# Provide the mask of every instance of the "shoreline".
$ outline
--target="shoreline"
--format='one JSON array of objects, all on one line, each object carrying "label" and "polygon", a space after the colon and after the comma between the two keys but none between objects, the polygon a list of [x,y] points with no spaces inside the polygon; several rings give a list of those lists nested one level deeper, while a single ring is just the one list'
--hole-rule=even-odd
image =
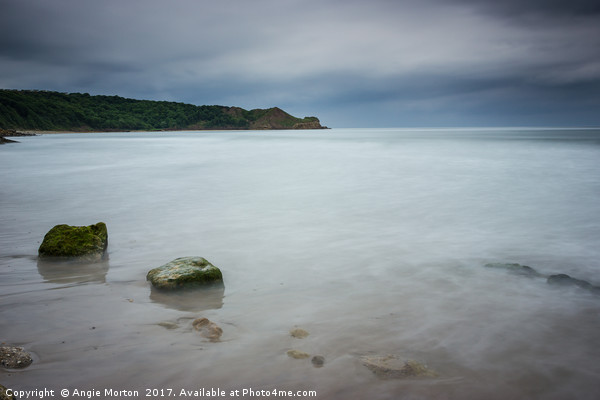
[{"label": "shoreline", "polygon": [[18,131],[13,129],[4,129],[0,128],[0,144],[15,143],[19,143],[19,142],[15,140],[8,139],[5,137],[17,137],[32,136],[36,136],[36,134],[25,132]]},{"label": "shoreline", "polygon": [[163,133],[166,132],[210,132],[233,131],[274,131],[283,130],[287,131],[320,130],[332,129],[327,127],[322,128],[304,129],[179,129],[157,130],[84,130],[80,131],[60,130],[19,130],[9,133],[0,129],[0,136],[8,137],[13,136],[30,136],[52,134],[67,134],[90,133],[104,133],[127,132]]},{"label": "shoreline", "polygon": [[98,133],[124,133],[128,132],[137,133],[153,133],[176,132],[215,132],[234,131],[238,132],[273,131],[278,131],[282,130],[289,131],[322,130],[332,128],[325,127],[320,128],[306,129],[223,129],[201,129],[163,130],[158,130],[154,131],[144,130],[125,130],[85,131],[74,131],[60,130],[56,131],[38,130],[10,130],[0,129],[0,145],[11,143],[19,143],[19,141],[8,139],[10,137],[17,137],[36,136],[62,134],[75,134]]}]

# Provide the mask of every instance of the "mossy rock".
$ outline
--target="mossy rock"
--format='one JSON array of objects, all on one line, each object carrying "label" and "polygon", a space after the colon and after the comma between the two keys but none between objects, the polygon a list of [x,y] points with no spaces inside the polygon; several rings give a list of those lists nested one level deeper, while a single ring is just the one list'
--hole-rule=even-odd
[{"label": "mossy rock", "polygon": [[55,226],[46,234],[42,243],[39,248],[38,252],[39,256],[44,258],[49,257],[71,258],[89,261],[98,261],[104,258],[108,243],[108,236],[106,224],[102,222],[97,223],[89,226],[72,226],[64,224]]},{"label": "mossy rock", "polygon": [[147,278],[156,289],[172,290],[208,286],[223,283],[222,273],[218,268],[202,257],[180,257],[160,267],[150,270],[147,275]]}]

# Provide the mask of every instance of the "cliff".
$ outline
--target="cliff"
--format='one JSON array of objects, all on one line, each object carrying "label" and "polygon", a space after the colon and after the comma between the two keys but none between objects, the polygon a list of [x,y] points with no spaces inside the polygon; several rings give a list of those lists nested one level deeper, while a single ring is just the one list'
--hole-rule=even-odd
[{"label": "cliff", "polygon": [[229,112],[233,114],[244,115],[250,122],[249,129],[257,130],[280,129],[327,129],[321,125],[317,117],[306,117],[302,119],[293,116],[277,107],[268,109],[257,109],[244,113],[244,110],[237,108],[232,108]]}]

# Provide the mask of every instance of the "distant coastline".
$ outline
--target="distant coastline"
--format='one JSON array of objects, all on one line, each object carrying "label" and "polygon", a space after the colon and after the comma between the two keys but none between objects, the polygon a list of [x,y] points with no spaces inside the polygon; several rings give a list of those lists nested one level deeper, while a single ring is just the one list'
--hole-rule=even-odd
[{"label": "distant coastline", "polygon": [[84,93],[64,93],[48,91],[0,89],[0,128],[26,133],[112,132],[133,131],[187,131],[210,130],[283,130],[328,129],[320,123],[318,118],[313,116],[301,118],[293,116],[279,108],[245,110],[239,107],[212,105],[197,106],[190,104],[162,101],[140,100],[111,96],[94,96]]}]

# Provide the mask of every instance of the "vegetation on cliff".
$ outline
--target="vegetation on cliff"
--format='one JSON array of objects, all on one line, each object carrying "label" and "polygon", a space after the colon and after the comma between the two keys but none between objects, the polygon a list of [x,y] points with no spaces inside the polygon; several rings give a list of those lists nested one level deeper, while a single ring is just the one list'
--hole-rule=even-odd
[{"label": "vegetation on cliff", "polygon": [[100,131],[133,130],[192,130],[225,129],[319,129],[323,128],[316,117],[296,118],[278,108],[246,110],[241,108],[212,105],[198,106],[174,102],[127,99],[117,96],[92,96],[86,93],[64,93],[48,91],[16,90],[8,90],[0,89],[0,127],[12,129],[35,130]]}]

